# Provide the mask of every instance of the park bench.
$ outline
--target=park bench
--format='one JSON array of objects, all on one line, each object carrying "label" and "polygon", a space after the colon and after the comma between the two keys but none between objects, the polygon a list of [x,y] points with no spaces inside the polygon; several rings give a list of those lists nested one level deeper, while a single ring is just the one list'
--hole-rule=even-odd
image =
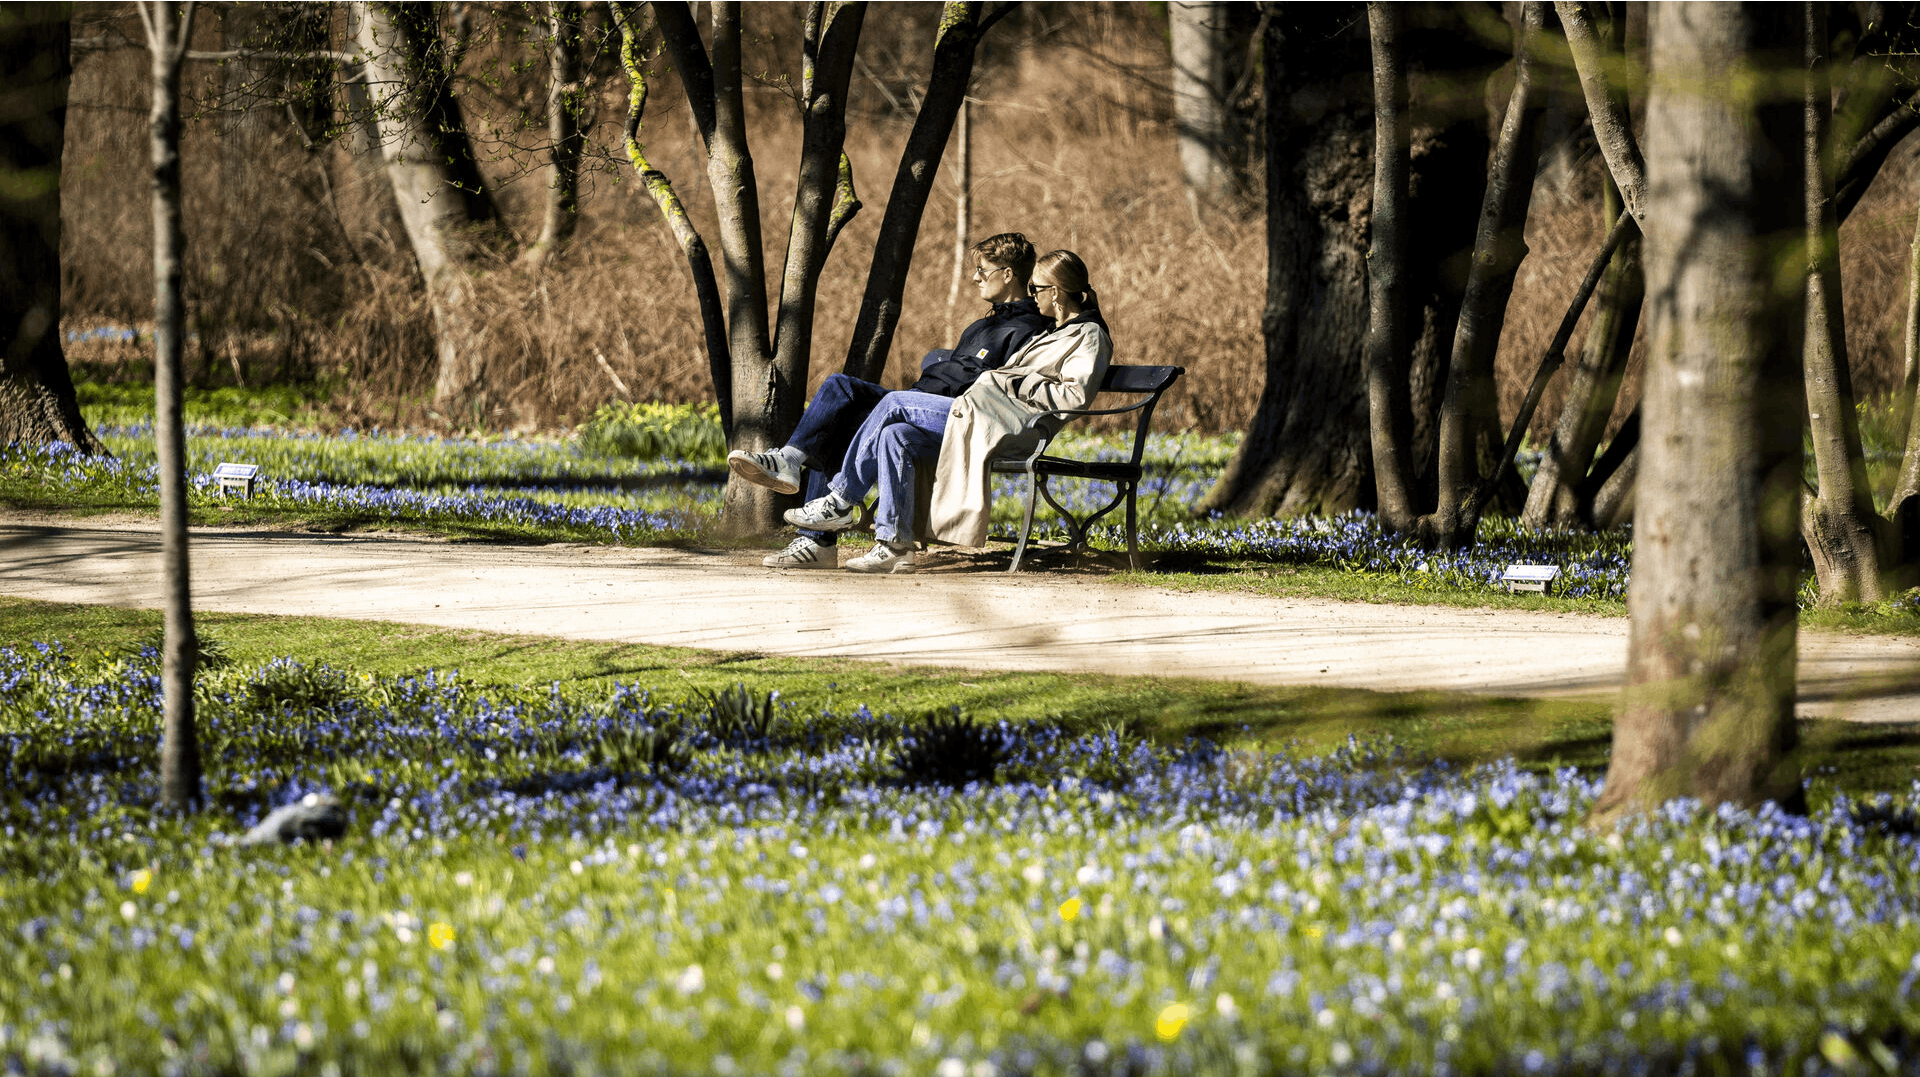
[{"label": "park bench", "polygon": [[[1049,411],[1030,419],[1026,427],[1040,436],[1038,445],[1017,455],[1000,455],[988,461],[991,473],[1024,475],[1027,480],[1024,517],[1009,572],[1018,572],[1031,536],[1037,496],[1045,499],[1066,523],[1071,536],[1069,551],[1085,549],[1088,529],[1125,500],[1129,566],[1138,569],[1136,493],[1144,472],[1142,462],[1153,409],[1165,393],[1185,371],[1179,366],[1136,366],[1109,364],[1095,400],[1108,394],[1132,395],[1141,398],[1124,407]],[[1079,418],[1136,413],[1130,459],[1123,461],[1077,460],[1046,454],[1059,429],[1049,434],[1042,424],[1049,416],[1066,420],[1059,428]],[[1113,482],[1117,489],[1112,499],[1082,520],[1052,497],[1047,481],[1055,476]]]}]

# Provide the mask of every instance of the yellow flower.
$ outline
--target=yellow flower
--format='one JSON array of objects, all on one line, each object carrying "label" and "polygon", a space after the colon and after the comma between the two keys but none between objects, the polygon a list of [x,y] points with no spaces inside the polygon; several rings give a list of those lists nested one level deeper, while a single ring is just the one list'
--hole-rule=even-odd
[{"label": "yellow flower", "polygon": [[1062,920],[1070,923],[1078,917],[1083,907],[1082,900],[1076,897],[1068,899],[1058,907],[1058,912]]},{"label": "yellow flower", "polygon": [[136,895],[145,894],[149,889],[152,882],[152,872],[147,869],[139,869],[132,873],[130,881],[130,888]]},{"label": "yellow flower", "polygon": [[1160,1012],[1155,1023],[1155,1035],[1163,1042],[1170,1042],[1178,1037],[1190,1019],[1191,1012],[1187,1004],[1175,1003],[1167,1006]]},{"label": "yellow flower", "polygon": [[455,933],[451,925],[443,922],[435,922],[429,926],[427,936],[429,944],[436,950],[446,950],[454,943]]},{"label": "yellow flower", "polygon": [[1309,926],[1304,929],[1305,934],[1311,938],[1320,938],[1324,934],[1323,929],[1317,926]]}]

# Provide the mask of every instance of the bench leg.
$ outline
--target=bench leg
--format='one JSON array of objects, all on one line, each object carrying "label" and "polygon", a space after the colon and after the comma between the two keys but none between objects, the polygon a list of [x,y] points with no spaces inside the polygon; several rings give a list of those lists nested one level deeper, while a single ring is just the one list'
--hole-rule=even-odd
[{"label": "bench leg", "polygon": [[1006,570],[1010,573],[1018,571],[1030,536],[1035,508],[1037,481],[1035,476],[1030,470],[1027,474],[1028,486],[1025,502],[1024,520],[1010,567]]},{"label": "bench leg", "polygon": [[1136,505],[1137,483],[1128,483],[1126,526],[1128,546],[1129,570],[1138,571],[1140,566],[1137,550],[1137,520]]}]

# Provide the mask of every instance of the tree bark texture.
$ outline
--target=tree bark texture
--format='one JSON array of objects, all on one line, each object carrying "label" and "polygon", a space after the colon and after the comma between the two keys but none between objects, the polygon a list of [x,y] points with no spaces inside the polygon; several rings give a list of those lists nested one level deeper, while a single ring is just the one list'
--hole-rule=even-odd
[{"label": "tree bark texture", "polygon": [[1401,38],[1403,9],[1392,3],[1374,2],[1367,4],[1374,106],[1372,243],[1367,256],[1369,317],[1365,357],[1369,425],[1378,513],[1382,527],[1394,532],[1408,531],[1415,523],[1412,412],[1410,379],[1413,317],[1406,282],[1408,273],[1407,206],[1410,197],[1411,127],[1408,84]]},{"label": "tree bark texture", "polygon": [[[1423,529],[1431,541],[1451,549],[1472,544],[1482,506],[1473,495],[1480,483],[1483,467],[1475,436],[1477,431],[1500,424],[1494,390],[1494,360],[1515,278],[1528,252],[1525,230],[1539,154],[1544,94],[1534,81],[1534,54],[1547,17],[1546,3],[1532,0],[1522,5],[1522,27],[1514,52],[1514,84],[1496,145],[1481,206],[1473,256],[1454,337],[1440,414],[1436,459],[1438,479],[1435,511]],[[1487,469],[1501,468],[1502,461],[1488,460]]]},{"label": "tree bark texture", "polygon": [[549,68],[548,87],[548,126],[551,145],[549,156],[553,171],[547,193],[541,235],[522,257],[527,265],[542,266],[570,242],[578,224],[578,175],[586,141],[582,123],[587,102],[580,75],[582,5],[576,0],[549,0],[546,6]]},{"label": "tree bark texture", "polygon": [[59,254],[61,231],[61,173],[68,91],[72,72],[70,48],[72,8],[68,4],[15,5],[0,26],[0,96],[11,104],[0,120],[0,173],[10,177],[15,190],[0,200],[0,442],[67,443],[90,455],[104,452],[79,411],[60,335],[61,281]]},{"label": "tree bark texture", "polygon": [[[1641,259],[1641,240],[1637,234],[1624,238],[1604,272],[1595,297],[1595,310],[1559,416],[1532,483],[1520,523],[1529,529],[1581,529],[1593,527],[1592,501],[1579,496],[1616,401],[1640,317],[1645,293],[1645,279]],[[1603,177],[1603,213],[1609,222],[1618,220],[1624,205],[1610,177]]]},{"label": "tree bark texture", "polygon": [[[668,177],[649,162],[639,137],[649,92],[640,42],[639,7],[638,3],[613,3],[610,8],[622,34],[621,61],[629,83],[628,111],[623,128],[623,147],[631,167],[662,214],[686,260],[700,310],[710,376],[726,439],[732,445],[734,436],[732,365],[724,308],[710,252]],[[713,114],[711,70],[687,5],[655,3],[652,8],[687,95],[703,145],[711,141]]]},{"label": "tree bark texture", "polygon": [[[844,153],[847,95],[866,8],[864,3],[812,4],[809,16],[807,77],[804,84],[802,146],[793,213],[782,275],[771,362],[763,377],[759,417],[765,440],[757,448],[781,445],[800,419],[808,378],[817,290],[836,230],[830,227],[843,166],[849,167]],[[766,499],[765,516],[742,530],[763,531],[778,527],[778,503],[769,492],[730,475],[727,497],[730,505],[738,493]]]},{"label": "tree bark texture", "polygon": [[[1910,250],[1903,379],[1898,394],[1901,422],[1898,427],[1906,429],[1905,446],[1900,470],[1888,502],[1887,516],[1893,527],[1893,545],[1903,566],[1920,560],[1920,396],[1915,395],[1920,389],[1920,215],[1916,215],[1916,227]],[[1895,585],[1902,587],[1911,585],[1911,580],[1899,579]]]},{"label": "tree bark texture", "polygon": [[446,409],[464,404],[481,405],[486,394],[482,322],[470,307],[465,265],[471,258],[476,226],[497,220],[497,213],[477,165],[451,85],[447,49],[439,34],[439,11],[428,3],[356,3],[354,14],[384,160],[406,234],[427,289],[436,330],[438,362],[434,394],[436,406]]},{"label": "tree bark texture", "polygon": [[[1370,301],[1367,251],[1373,226],[1373,105],[1368,36],[1360,8],[1332,4],[1271,8],[1263,29],[1268,280],[1262,326],[1266,368],[1259,402],[1240,447],[1197,511],[1285,516],[1376,507],[1366,370]],[[1409,250],[1404,287],[1411,298],[1410,369],[1404,380],[1412,407],[1412,474],[1419,476],[1431,463],[1418,455],[1430,445],[1437,373],[1455,320],[1474,223],[1459,207],[1474,204],[1485,185],[1487,147],[1485,113],[1451,113],[1412,101],[1412,169],[1404,231]],[[1412,74],[1456,85],[1478,80],[1507,57],[1473,44],[1463,44],[1454,25],[1411,25],[1407,32],[1432,39],[1414,55],[1445,58],[1450,66],[1430,73],[1416,67]]]},{"label": "tree bark texture", "polygon": [[1682,796],[1746,806],[1772,799],[1794,807],[1800,787],[1788,758],[1795,744],[1796,590],[1802,415],[1800,282],[1793,255],[1805,230],[1800,210],[1802,113],[1793,80],[1804,31],[1799,10],[1788,5],[1658,4],[1651,14],[1647,262],[1651,345],[1643,410],[1630,607],[1628,686],[1598,813],[1603,819]]},{"label": "tree bark texture", "polygon": [[1844,324],[1838,238],[1829,147],[1833,119],[1831,82],[1828,70],[1826,4],[1808,1],[1801,5],[1805,26],[1803,129],[1803,214],[1807,248],[1805,306],[1804,381],[1818,488],[1802,507],[1802,531],[1813,558],[1822,606],[1883,599],[1880,522],[1874,512],[1852,388]]},{"label": "tree bark texture", "polygon": [[1206,0],[1168,4],[1172,102],[1177,147],[1190,208],[1198,221],[1217,211],[1237,212],[1245,203],[1246,140],[1236,113],[1235,91],[1246,69],[1249,5]]},{"label": "tree bark texture", "polygon": [[882,378],[901,314],[901,302],[923,211],[970,82],[978,41],[1008,6],[986,21],[981,19],[982,4],[968,0],[950,0],[944,5],[927,89],[905,146],[882,220],[863,297],[843,369],[847,375],[876,383]]},{"label": "tree bark texture", "polygon": [[193,686],[198,645],[192,615],[189,567],[186,452],[182,405],[182,365],[185,330],[182,290],[183,229],[181,187],[180,67],[192,32],[194,5],[157,0],[139,5],[151,53],[150,139],[155,317],[156,442],[160,499],[164,622],[161,805],[175,811],[190,811],[200,806],[202,771],[196,732]]},{"label": "tree bark texture", "polygon": [[1594,5],[1573,0],[1558,0],[1555,4],[1584,94],[1597,143],[1630,215],[1645,228],[1646,167],[1638,142],[1634,137],[1625,89],[1624,55],[1607,47],[1607,41],[1595,24]]}]

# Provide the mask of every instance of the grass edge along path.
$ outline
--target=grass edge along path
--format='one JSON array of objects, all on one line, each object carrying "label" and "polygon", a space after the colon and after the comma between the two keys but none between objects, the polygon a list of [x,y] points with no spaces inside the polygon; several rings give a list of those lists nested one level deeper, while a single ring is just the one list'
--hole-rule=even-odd
[{"label": "grass edge along path", "polygon": [[[1359,740],[1387,737],[1409,758],[1469,766],[1510,758],[1526,769],[1572,766],[1593,774],[1604,771],[1615,699],[1610,695],[1545,699],[1320,687],[1276,687],[1206,679],[1076,673],[973,671],[845,659],[800,658],[597,641],[583,641],[361,620],[202,612],[195,624],[238,664],[286,657],[329,664],[378,677],[407,677],[454,670],[478,688],[565,685],[570,692],[604,691],[617,683],[644,687],[663,700],[686,701],[743,684],[756,693],[774,692],[804,711],[865,705],[901,719],[957,709],[980,722],[1063,719],[1073,728],[1090,729],[1113,723],[1163,743],[1200,735],[1230,748],[1288,748],[1313,755]],[[1854,792],[1899,790],[1920,776],[1920,723],[1894,725],[1806,719],[1801,724],[1805,773]],[[45,602],[0,595],[0,647],[58,640],[73,654],[95,661],[124,652],[161,629],[161,611]]]}]

